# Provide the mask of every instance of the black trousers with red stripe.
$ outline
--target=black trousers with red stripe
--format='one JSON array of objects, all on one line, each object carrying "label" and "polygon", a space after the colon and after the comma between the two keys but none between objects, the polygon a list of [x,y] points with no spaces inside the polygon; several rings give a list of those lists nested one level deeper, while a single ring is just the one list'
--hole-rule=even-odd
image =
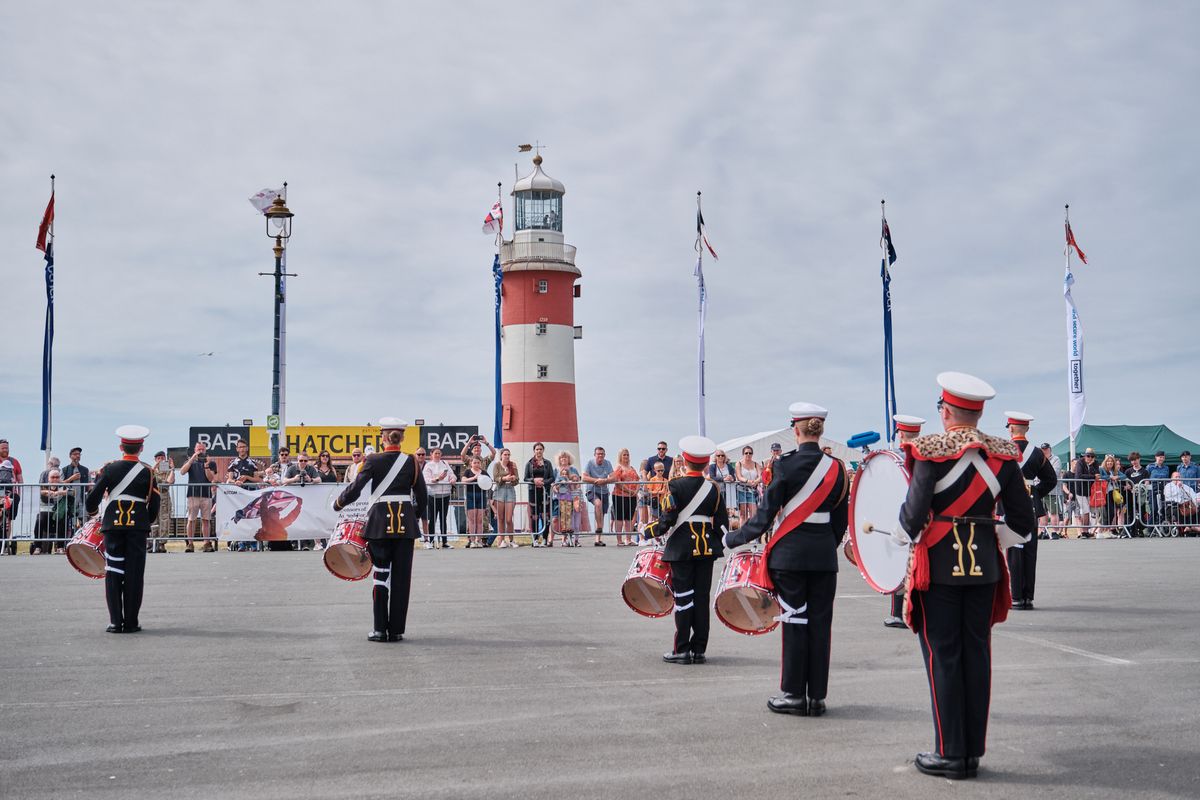
[{"label": "black trousers with red stripe", "polygon": [[710,599],[714,559],[669,562],[674,600],[674,618],[676,629],[673,644],[673,653],[690,652],[701,655],[706,653],[710,630]]},{"label": "black trousers with red stripe", "polygon": [[903,611],[905,595],[905,591],[902,586],[890,595],[890,616],[896,618],[903,618]]},{"label": "black trousers with red stripe", "polygon": [[773,570],[770,573],[780,601],[788,607],[798,610],[791,622],[782,622],[781,690],[789,694],[823,700],[827,697],[831,646],[832,615],[837,579],[837,572]]},{"label": "black trousers with red stripe", "polygon": [[995,583],[957,586],[931,583],[929,591],[913,591],[914,629],[919,639],[930,687],[935,730],[935,750],[946,758],[977,757],[984,755],[990,702],[991,674],[990,632]]},{"label": "black trousers with red stripe", "polygon": [[368,539],[368,550],[373,566],[373,602],[374,630],[400,636],[405,631],[410,592],[412,564],[415,540],[407,538]]}]

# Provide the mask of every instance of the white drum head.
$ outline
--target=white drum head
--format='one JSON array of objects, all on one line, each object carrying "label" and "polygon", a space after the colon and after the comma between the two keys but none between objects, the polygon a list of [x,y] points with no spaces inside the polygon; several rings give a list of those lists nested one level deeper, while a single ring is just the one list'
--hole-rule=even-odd
[{"label": "white drum head", "polygon": [[[892,451],[874,451],[868,455],[860,465],[855,477],[849,509],[849,526],[858,568],[870,586],[881,593],[892,593],[901,586],[906,576],[910,547],[897,544],[890,534],[899,528],[899,512],[907,496],[910,477],[904,466],[902,456]],[[866,532],[869,525],[875,532]]]},{"label": "white drum head", "polygon": [[477,480],[477,484],[479,488],[485,491],[492,489],[493,485],[493,480],[486,474],[480,474]]}]

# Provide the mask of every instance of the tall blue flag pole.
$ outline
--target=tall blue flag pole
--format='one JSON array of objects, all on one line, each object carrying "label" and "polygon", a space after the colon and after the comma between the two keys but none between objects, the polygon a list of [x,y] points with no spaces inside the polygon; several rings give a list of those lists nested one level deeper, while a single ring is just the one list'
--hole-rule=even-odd
[{"label": "tall blue flag pole", "polygon": [[896,432],[893,416],[897,411],[893,349],[892,307],[890,290],[891,278],[889,268],[897,259],[885,213],[885,201],[881,200],[881,246],[884,251],[881,260],[881,275],[883,295],[884,363],[884,379],[885,431],[889,443],[894,443]]}]

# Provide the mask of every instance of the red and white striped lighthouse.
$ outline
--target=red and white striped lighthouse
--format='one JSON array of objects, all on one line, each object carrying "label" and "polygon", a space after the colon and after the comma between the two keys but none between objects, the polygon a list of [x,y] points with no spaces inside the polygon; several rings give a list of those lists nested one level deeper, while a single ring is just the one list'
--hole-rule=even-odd
[{"label": "red and white striped lighthouse", "polygon": [[533,172],[518,181],[511,192],[515,199],[515,222],[513,239],[501,245],[502,287],[502,421],[504,445],[512,451],[512,459],[521,467],[532,455],[533,443],[543,442],[551,463],[559,449],[571,452],[578,466],[579,452],[574,363],[574,341],[577,336],[573,312],[580,270],[575,266],[575,247],[564,243],[562,225],[563,184],[543,173],[541,155],[535,155]]}]

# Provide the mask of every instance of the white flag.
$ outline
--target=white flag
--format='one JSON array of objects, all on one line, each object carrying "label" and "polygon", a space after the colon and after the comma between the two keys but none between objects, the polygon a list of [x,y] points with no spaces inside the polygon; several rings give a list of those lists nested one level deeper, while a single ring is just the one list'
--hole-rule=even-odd
[{"label": "white flag", "polygon": [[1086,411],[1086,398],[1083,374],[1083,353],[1084,349],[1082,325],[1073,298],[1071,288],[1074,282],[1070,266],[1070,249],[1068,246],[1064,283],[1064,295],[1066,307],[1067,332],[1070,438],[1074,440],[1084,422]]},{"label": "white flag", "polygon": [[275,189],[265,188],[249,198],[249,202],[261,213],[264,214],[274,201],[276,197],[284,195],[282,189]]}]

